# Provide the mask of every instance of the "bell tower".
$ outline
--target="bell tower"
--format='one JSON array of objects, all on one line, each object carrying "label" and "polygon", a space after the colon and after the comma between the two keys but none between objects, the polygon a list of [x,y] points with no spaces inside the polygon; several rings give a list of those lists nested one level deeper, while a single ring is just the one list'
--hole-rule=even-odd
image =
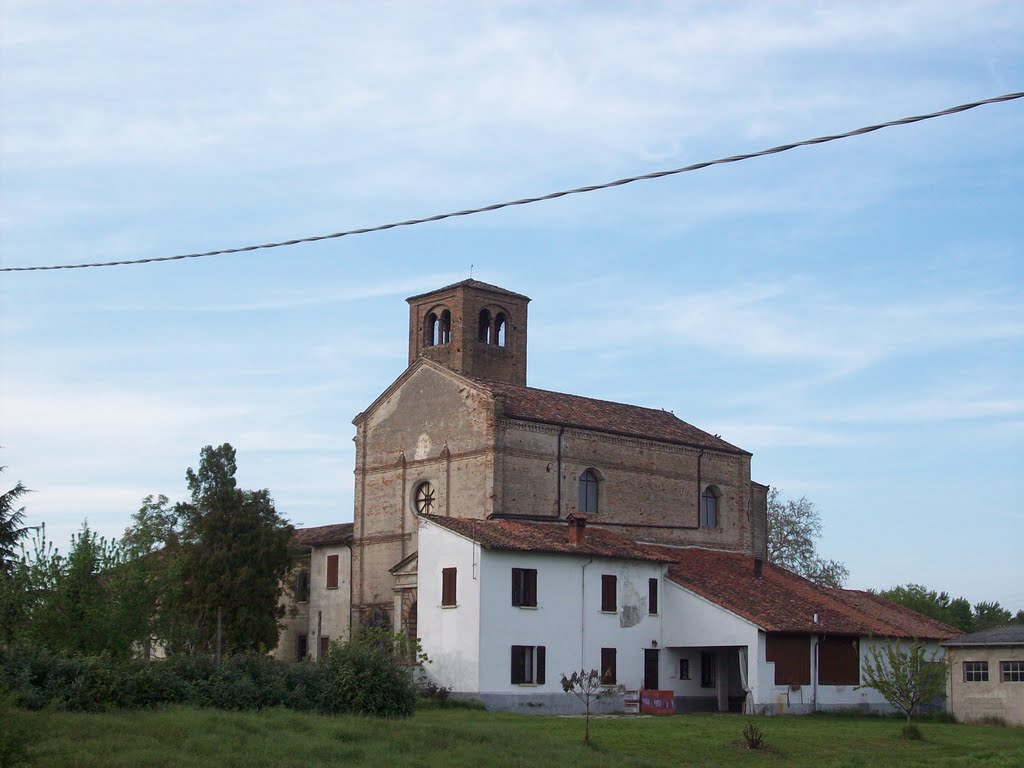
[{"label": "bell tower", "polygon": [[433,291],[407,298],[410,308],[409,343],[409,365],[420,357],[427,357],[458,372],[474,377],[522,386],[526,386],[527,314],[528,297],[476,280],[468,279]]}]

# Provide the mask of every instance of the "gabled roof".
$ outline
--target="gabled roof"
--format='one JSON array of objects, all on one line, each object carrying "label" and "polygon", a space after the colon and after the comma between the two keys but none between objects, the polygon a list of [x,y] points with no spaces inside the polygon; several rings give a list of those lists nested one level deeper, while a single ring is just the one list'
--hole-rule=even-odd
[{"label": "gabled roof", "polygon": [[568,526],[564,521],[547,523],[512,520],[480,520],[419,514],[421,518],[478,543],[485,549],[505,551],[565,554],[658,562],[667,562],[668,558],[656,548],[641,544],[622,535],[591,527],[585,528],[584,543],[579,545],[570,544],[568,538]]},{"label": "gabled roof", "polygon": [[480,379],[473,380],[505,400],[504,413],[510,418],[580,428],[608,433],[704,448],[746,455],[751,454],[678,418],[669,411],[638,406]]},{"label": "gabled roof", "polygon": [[1024,645],[1024,624],[1001,626],[979,631],[948,641],[944,645],[953,647],[960,646],[1013,646]]},{"label": "gabled roof", "polygon": [[693,548],[661,548],[674,558],[668,572],[670,580],[770,632],[829,634],[857,636],[869,635],[899,638],[943,639],[955,636],[958,630],[866,592],[821,587],[785,569],[768,563],[763,564],[762,578],[755,577],[752,557],[747,554],[715,551]]},{"label": "gabled roof", "polygon": [[439,293],[456,288],[470,288],[523,299],[530,301],[529,297],[482,281],[471,279],[467,279],[446,286],[423,293],[408,297],[406,301],[413,301],[423,297]]},{"label": "gabled roof", "polygon": [[293,542],[296,546],[303,547],[323,546],[333,544],[350,544],[353,536],[353,522],[295,529],[293,536]]}]

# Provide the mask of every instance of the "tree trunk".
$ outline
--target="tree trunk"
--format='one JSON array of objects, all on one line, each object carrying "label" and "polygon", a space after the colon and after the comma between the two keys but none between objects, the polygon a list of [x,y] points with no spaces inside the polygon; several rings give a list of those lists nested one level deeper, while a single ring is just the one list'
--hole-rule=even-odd
[{"label": "tree trunk", "polygon": [[589,725],[590,711],[588,706],[586,713],[585,720],[585,743],[589,743]]}]

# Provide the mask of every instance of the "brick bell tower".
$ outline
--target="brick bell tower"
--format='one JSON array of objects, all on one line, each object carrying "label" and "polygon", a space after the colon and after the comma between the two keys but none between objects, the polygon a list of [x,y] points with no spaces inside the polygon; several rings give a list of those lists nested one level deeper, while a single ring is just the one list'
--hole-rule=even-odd
[{"label": "brick bell tower", "polygon": [[433,291],[407,298],[410,308],[409,341],[409,365],[421,357],[426,357],[458,372],[474,377],[522,386],[526,386],[527,342],[527,306],[530,301],[529,297],[476,280],[468,279]]}]

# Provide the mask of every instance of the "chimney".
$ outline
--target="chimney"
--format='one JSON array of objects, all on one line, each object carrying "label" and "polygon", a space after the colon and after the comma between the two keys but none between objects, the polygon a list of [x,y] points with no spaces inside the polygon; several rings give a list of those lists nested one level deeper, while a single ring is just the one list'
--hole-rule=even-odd
[{"label": "chimney", "polygon": [[754,577],[757,579],[761,579],[763,576],[763,559],[759,557],[754,557]]},{"label": "chimney", "polygon": [[570,545],[575,546],[579,546],[585,544],[585,531],[587,516],[582,514],[571,513],[567,516],[568,530],[568,540]]}]

